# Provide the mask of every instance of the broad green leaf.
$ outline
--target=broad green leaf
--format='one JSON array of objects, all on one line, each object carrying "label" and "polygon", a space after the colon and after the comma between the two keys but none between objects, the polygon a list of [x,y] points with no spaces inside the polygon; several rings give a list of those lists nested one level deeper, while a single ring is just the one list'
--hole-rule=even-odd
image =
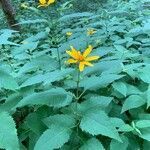
[{"label": "broad green leaf", "polygon": [[1,41],[0,39],[0,45],[12,45],[19,46],[19,45],[13,42],[9,41],[9,38],[13,36],[11,35],[16,32],[17,32],[17,31],[6,29],[2,29],[4,30],[0,30],[0,37]]},{"label": "broad green leaf", "polygon": [[110,144],[110,150],[119,150],[119,149],[123,150],[127,150],[128,146],[128,138],[124,136],[121,136],[122,142],[119,142],[113,139],[112,140]]},{"label": "broad green leaf", "polygon": [[113,98],[112,97],[98,96],[94,96],[96,97],[92,96],[91,98],[89,98],[83,102],[79,105],[79,110],[84,113],[87,113],[88,111],[94,109],[92,110],[99,109],[104,109],[109,105]]},{"label": "broad green leaf", "polygon": [[69,20],[72,19],[79,18],[92,16],[93,14],[94,13],[84,12],[82,13],[75,13],[68,15],[66,15],[60,18],[59,21],[68,21],[69,18]]},{"label": "broad green leaf", "polygon": [[122,112],[121,110],[122,113],[128,110],[135,108],[137,108],[145,104],[145,98],[144,100],[141,96],[137,95],[132,95],[128,97],[125,101],[122,108]]},{"label": "broad green leaf", "polygon": [[51,127],[52,124],[60,126],[62,126],[70,128],[74,126],[75,124],[75,120],[72,116],[68,115],[66,115],[60,114],[62,115],[57,114],[59,115],[50,116],[44,119],[43,121],[46,125],[47,127]]},{"label": "broad green leaf", "polygon": [[147,91],[146,92],[147,104],[147,109],[150,105],[150,86],[149,84]]},{"label": "broad green leaf", "polygon": [[86,78],[82,81],[81,81],[80,85],[82,88],[83,86],[85,90],[96,90],[96,89],[104,87],[116,80],[117,80],[123,77],[123,75],[108,74],[104,75],[103,75],[99,77],[94,77]]},{"label": "broad green leaf", "polygon": [[26,124],[30,129],[31,130],[36,134],[38,135],[44,132],[44,131],[47,127],[45,125],[42,121],[40,116],[36,113],[30,113],[26,118]]},{"label": "broad green leaf", "polygon": [[34,148],[34,150],[51,150],[61,148],[67,141],[68,143],[68,141],[70,137],[71,131],[70,129],[59,126],[56,126],[52,125],[51,127],[44,132],[38,140]]},{"label": "broad green leaf", "polygon": [[136,125],[137,128],[145,128],[150,127],[150,120],[141,120],[137,121],[135,125]]},{"label": "broad green leaf", "polygon": [[18,140],[16,127],[15,123],[13,119],[9,114],[5,112],[1,112],[0,115],[0,148],[10,150],[19,150],[19,142]]},{"label": "broad green leaf", "polygon": [[150,128],[142,128],[144,129],[140,129],[141,135],[139,135],[140,137],[150,142]]},{"label": "broad green leaf", "polygon": [[2,70],[0,70],[0,90],[2,88],[6,89],[15,90],[18,88],[18,84],[14,78],[6,72]]},{"label": "broad green leaf", "polygon": [[120,126],[118,130],[118,131],[123,132],[130,132],[134,130],[135,129],[130,126],[131,125],[126,124],[121,126]]},{"label": "broad green leaf", "polygon": [[47,91],[36,93],[32,93],[34,94],[25,97],[20,101],[16,107],[22,107],[26,105],[46,105],[59,108],[60,107],[62,107],[68,105],[72,100],[72,94],[68,92],[67,93],[64,89],[60,88],[55,88],[57,89],[51,89]]},{"label": "broad green leaf", "polygon": [[127,92],[127,88],[125,84],[122,82],[115,82],[112,84],[113,88],[126,97]]},{"label": "broad green leaf", "polygon": [[45,19],[36,19],[34,20],[28,20],[22,21],[18,23],[19,25],[28,24],[32,24],[43,23],[47,23],[47,20]]},{"label": "broad green leaf", "polygon": [[19,93],[15,93],[13,94],[8,96],[8,98],[7,98],[5,103],[0,105],[0,112],[5,111],[10,112],[8,111],[12,111],[12,108],[14,108],[22,98],[21,94]]},{"label": "broad green leaf", "polygon": [[87,141],[85,143],[81,148],[78,149],[80,150],[105,150],[103,146],[99,140],[95,138],[92,138]]},{"label": "broad green leaf", "polygon": [[139,70],[138,74],[142,81],[144,81],[144,82],[149,84],[150,82],[149,74],[150,72],[150,65],[145,66],[144,68],[140,69],[140,72]]},{"label": "broad green leaf", "polygon": [[[44,70],[55,70],[58,66],[58,65],[57,61],[52,58],[48,56],[41,56],[37,57],[33,59],[29,62],[28,62],[21,68],[20,69],[18,73],[18,77],[19,76],[22,74],[37,70],[39,69]],[[46,65],[49,64],[51,65]]]},{"label": "broad green leaf", "polygon": [[111,138],[115,139],[119,141],[121,141],[121,140],[117,131],[114,126],[110,121],[109,117],[102,111],[97,112],[91,111],[93,112],[90,112],[83,116],[82,120],[81,118],[80,128],[84,131],[89,133],[93,135],[102,135],[107,136]]}]

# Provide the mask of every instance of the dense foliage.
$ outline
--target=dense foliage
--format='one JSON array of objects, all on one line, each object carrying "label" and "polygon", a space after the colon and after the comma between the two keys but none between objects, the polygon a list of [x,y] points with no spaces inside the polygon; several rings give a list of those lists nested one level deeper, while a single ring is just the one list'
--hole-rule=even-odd
[{"label": "dense foliage", "polygon": [[[15,0],[14,4],[17,10],[17,19],[21,28],[20,31],[16,31],[10,30],[7,26],[5,18],[1,11],[0,49],[0,148],[8,150],[51,150],[55,149],[66,150],[140,150],[149,150],[150,144],[150,75],[150,5],[149,0],[115,0],[110,0],[104,1],[96,0],[90,1],[88,0],[56,1],[48,6],[40,7],[37,1],[27,1]],[[70,57],[66,52],[72,46],[77,50],[83,52],[90,44],[93,48],[90,56],[100,56],[100,59],[93,61],[93,67],[86,66],[83,71],[78,69],[78,62],[74,64],[68,64],[67,62]]]}]

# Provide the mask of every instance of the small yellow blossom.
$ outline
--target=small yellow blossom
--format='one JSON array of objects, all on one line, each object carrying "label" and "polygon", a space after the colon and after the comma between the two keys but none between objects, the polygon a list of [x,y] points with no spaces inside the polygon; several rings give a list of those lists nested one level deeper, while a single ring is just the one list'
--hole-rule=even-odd
[{"label": "small yellow blossom", "polygon": [[92,29],[87,29],[87,35],[92,35],[96,33],[97,32],[96,29],[90,28]]},{"label": "small yellow blossom", "polygon": [[54,3],[56,1],[54,0],[39,0],[39,4],[40,3],[38,7],[45,7],[49,6],[49,5]]},{"label": "small yellow blossom", "polygon": [[94,65],[89,62],[95,60],[96,60],[100,58],[99,56],[91,56],[87,57],[91,52],[93,48],[92,47],[90,44],[87,49],[82,53],[74,48],[74,47],[71,46],[71,51],[66,51],[66,53],[72,57],[72,58],[67,61],[70,65],[71,64],[75,63],[79,65],[79,70],[82,71],[84,70],[85,66],[92,66]]},{"label": "small yellow blossom", "polygon": [[66,32],[66,34],[69,38],[73,33],[71,32]]}]

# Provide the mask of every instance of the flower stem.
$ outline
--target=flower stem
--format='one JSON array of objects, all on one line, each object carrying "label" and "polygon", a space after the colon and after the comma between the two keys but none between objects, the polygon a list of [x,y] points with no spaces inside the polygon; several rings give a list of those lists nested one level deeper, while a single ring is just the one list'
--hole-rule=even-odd
[{"label": "flower stem", "polygon": [[78,110],[78,105],[77,107],[78,103],[79,97],[79,90],[80,76],[80,71],[78,69],[78,71],[77,75],[78,73],[77,78],[77,82],[76,95],[76,114]]},{"label": "flower stem", "polygon": [[61,61],[59,49],[57,47],[57,52],[59,64],[59,68],[61,71]]}]

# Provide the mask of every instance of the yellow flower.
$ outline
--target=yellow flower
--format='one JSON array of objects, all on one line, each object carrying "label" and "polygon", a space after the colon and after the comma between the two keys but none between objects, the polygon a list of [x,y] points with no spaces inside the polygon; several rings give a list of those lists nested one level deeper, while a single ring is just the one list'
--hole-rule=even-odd
[{"label": "yellow flower", "polygon": [[79,65],[79,70],[82,71],[84,70],[85,66],[92,66],[94,65],[89,62],[95,60],[96,60],[100,58],[99,56],[91,56],[87,57],[91,52],[93,48],[92,47],[90,44],[87,49],[82,53],[74,48],[74,47],[71,46],[71,51],[66,51],[66,53],[72,57],[72,58],[67,61],[70,65],[71,64],[75,63]]},{"label": "yellow flower", "polygon": [[45,7],[49,6],[49,5],[54,3],[56,1],[54,0],[39,0],[39,4],[40,3],[38,7]]},{"label": "yellow flower", "polygon": [[96,30],[91,28],[92,29],[87,29],[87,35],[92,35],[96,33],[97,31]]},{"label": "yellow flower", "polygon": [[66,34],[69,38],[73,33],[71,32],[66,32]]}]

